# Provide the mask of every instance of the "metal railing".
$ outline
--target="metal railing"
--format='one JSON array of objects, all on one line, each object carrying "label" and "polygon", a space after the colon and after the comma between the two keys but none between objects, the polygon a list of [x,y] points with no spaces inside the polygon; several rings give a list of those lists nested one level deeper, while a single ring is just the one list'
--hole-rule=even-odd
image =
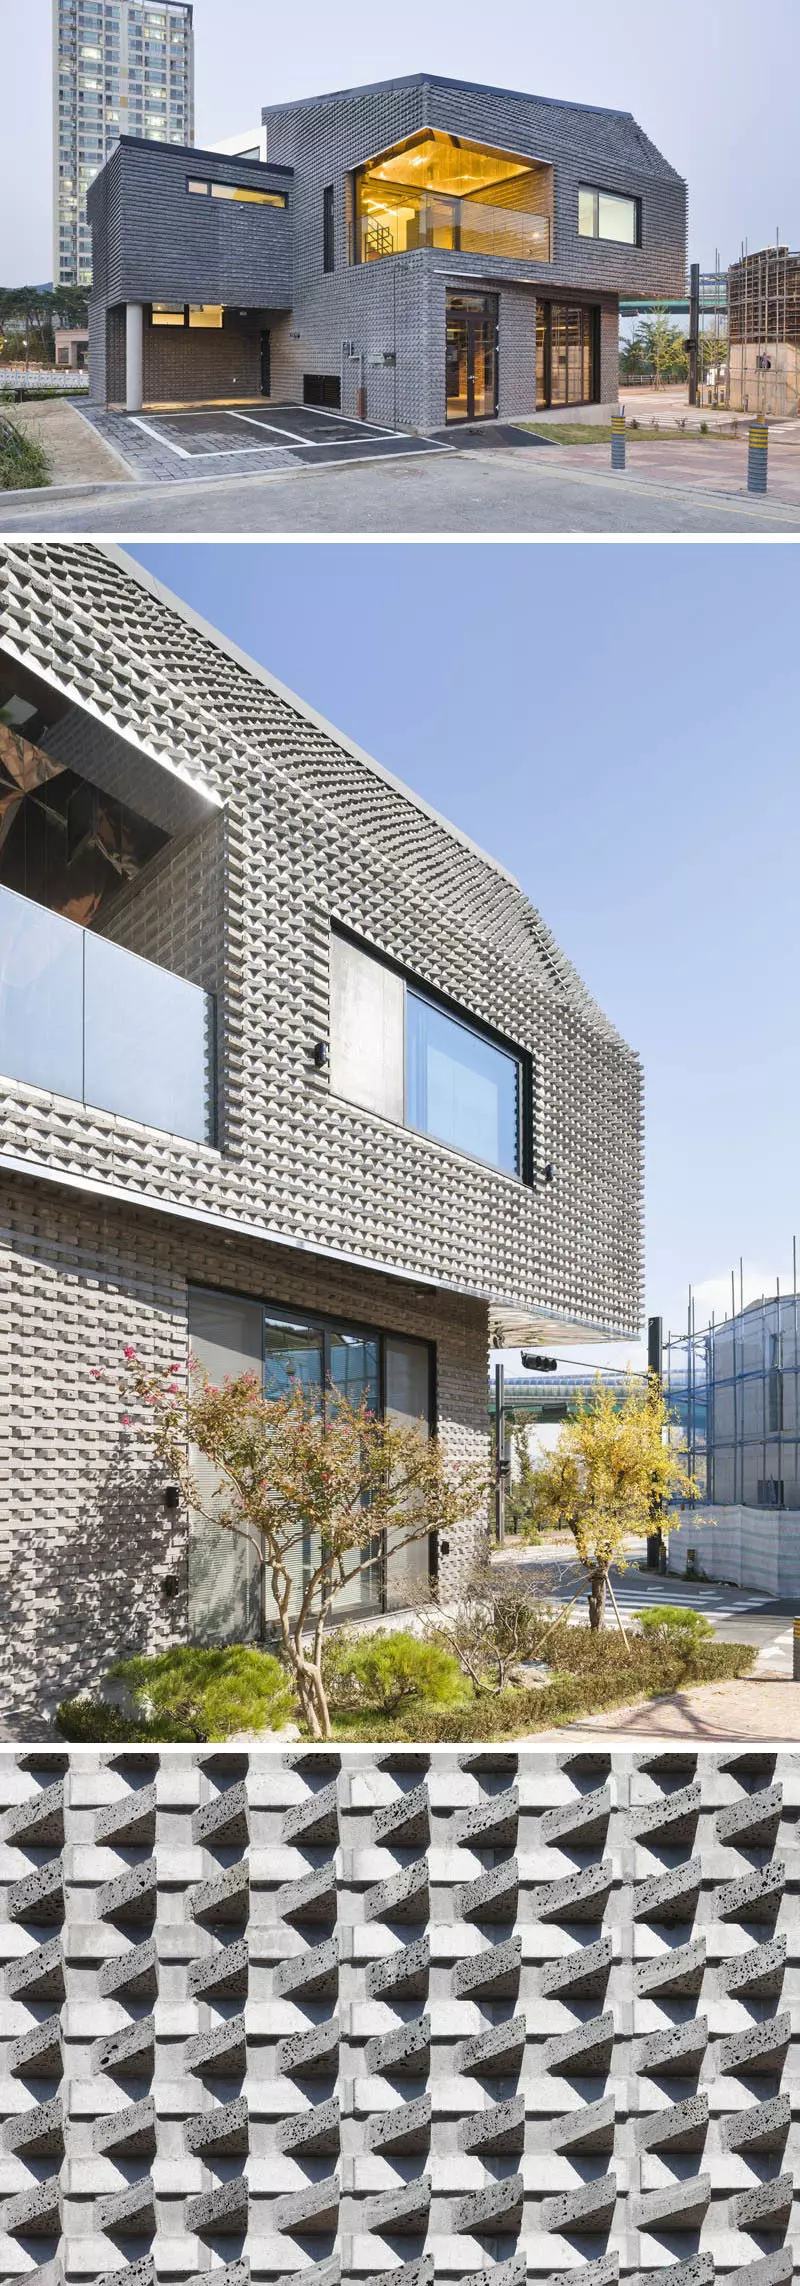
[{"label": "metal railing", "polygon": [[214,1064],[215,1004],[212,996],[192,983],[15,892],[0,887],[0,1074],[199,1143],[214,1141]]}]

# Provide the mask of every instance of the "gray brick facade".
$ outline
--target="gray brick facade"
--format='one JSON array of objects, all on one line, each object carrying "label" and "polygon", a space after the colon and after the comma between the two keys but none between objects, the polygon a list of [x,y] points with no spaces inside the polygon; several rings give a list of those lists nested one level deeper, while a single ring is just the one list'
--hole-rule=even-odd
[{"label": "gray brick facade", "polygon": [[[779,1801],[767,1857],[775,1879],[774,1933],[765,1947],[742,1904],[733,1919],[721,1901],[759,1830],[760,1778],[747,1756],[569,1751],[535,1751],[158,1752],[6,1751],[0,1758],[0,2256],[8,2282],[31,2274],[133,2286],[219,2275],[228,2286],[306,2278],[311,2286],[518,2286],[575,2276],[580,2286],[634,2285],[668,2272],[674,2286],[787,2286],[796,2272],[798,1914],[800,1763],[792,1750],[766,1756]],[[674,1849],[644,1816],[696,1777],[696,1828],[678,1847],[697,1872],[678,1935],[635,1909],[636,1892]],[[602,1804],[583,1855],[602,1877],[591,1923],[575,1921],[562,1897],[569,1815]],[[505,1805],[504,1854],[517,1879],[500,1923],[465,1916],[464,1901],[495,1852],[480,1812]],[[404,1924],[392,1899],[399,1856],[416,1879],[417,1917]],[[401,1844],[388,1828],[412,1796],[419,1830]],[[42,1862],[37,1893],[18,1907],[33,1850]],[[327,1886],[308,1902],[310,1854]],[[736,1845],[726,1831],[729,1806],[744,1822]]]},{"label": "gray brick facade", "polygon": [[[6,1689],[49,1702],[118,1648],[159,1644],[185,1625],[187,1541],[140,1455],[131,1475],[118,1395],[91,1379],[92,1368],[115,1370],[127,1339],[164,1366],[187,1349],[187,1288],[193,1283],[323,1311],[434,1341],[442,1436],[455,1454],[485,1453],[487,1342],[634,1331],[641,1311],[641,1075],[636,1059],[595,1004],[512,877],[111,548],[9,544],[0,558],[0,650],[61,696],[65,710],[48,735],[49,749],[96,786],[139,802],[171,839],[103,912],[99,933],[214,995],[217,1019],[215,1141],[199,1144],[17,1080],[0,1077],[2,1222],[0,1467],[3,1475]],[[520,1181],[336,1096],[313,1050],[329,1037],[330,924],[337,922],[531,1059],[530,1180]]]},{"label": "gray brick facade", "polygon": [[[445,422],[445,324],[448,287],[498,296],[498,413],[511,416],[536,411],[536,301],[582,303],[596,312],[601,339],[594,395],[607,404],[617,397],[618,302],[621,295],[684,293],[686,269],[686,186],[629,114],[537,98],[448,79],[418,75],[265,109],[269,167],[252,166],[253,179],[291,185],[288,215],[223,208],[224,257],[207,241],[204,202],[184,195],[189,155],[142,143],[122,143],[89,195],[95,235],[92,390],[98,400],[121,401],[118,369],[106,366],[107,319],[126,302],[171,299],[239,302],[264,313],[271,337],[271,392],[276,401],[301,402],[306,376],[328,376],[340,385],[342,411],[354,415],[362,376],[371,420],[411,430],[434,430]],[[352,188],[355,169],[425,127],[531,157],[551,185],[552,259],[538,262],[427,247],[360,265],[353,258]],[[579,235],[577,194],[582,183],[640,201],[641,244],[629,245]],[[191,344],[181,377],[187,399],[228,392]],[[323,198],[333,191],[333,269],[324,268]],[[146,374],[146,396],[156,401],[161,378],[155,367]],[[284,256],[291,240],[291,284]],[[198,154],[202,170],[219,164]]]}]

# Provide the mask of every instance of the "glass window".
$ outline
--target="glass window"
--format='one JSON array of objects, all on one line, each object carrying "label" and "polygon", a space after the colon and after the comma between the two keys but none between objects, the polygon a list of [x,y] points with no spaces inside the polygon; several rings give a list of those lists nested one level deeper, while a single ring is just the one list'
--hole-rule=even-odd
[{"label": "glass window", "polygon": [[211,183],[211,196],[216,199],[281,208],[285,208],[287,203],[286,194],[272,191],[261,191],[242,185]]},{"label": "glass window", "polygon": [[212,1065],[211,1000],[198,986],[87,930],[83,935],[85,950],[84,1001],[84,1094],[86,1102],[184,1138],[205,1142],[209,1137]]},{"label": "glass window", "polygon": [[83,930],[33,902],[4,888],[0,892],[0,1071],[9,1078],[79,1100],[83,1094]]},{"label": "glass window", "polygon": [[190,193],[198,195],[208,196],[210,187],[208,181],[197,179],[189,179],[187,183],[187,189]]},{"label": "glass window", "polygon": [[185,324],[185,305],[168,305],[153,303],[151,313],[151,322],[154,327],[178,327],[182,328]]},{"label": "glass window", "polygon": [[579,186],[579,201],[578,228],[580,235],[607,241],[636,245],[641,244],[641,200],[585,186]]},{"label": "glass window", "polygon": [[[391,1335],[385,1338],[385,1411],[405,1427],[418,1425],[422,1435],[430,1435],[430,1352],[426,1343],[418,1340]],[[429,1548],[427,1535],[394,1548],[390,1537],[387,1553],[387,1601],[389,1608],[407,1605],[425,1597],[429,1576]]]},{"label": "glass window", "polygon": [[[194,1641],[211,1644],[258,1638],[261,1632],[260,1570],[255,1549],[214,1522],[213,1507],[217,1481],[212,1465],[195,1452],[192,1461],[202,1507],[191,1518],[188,1555],[189,1629]],[[191,1350],[216,1386],[250,1371],[259,1376],[262,1352],[262,1304],[239,1297],[197,1290],[189,1294],[189,1338]]]},{"label": "glass window", "polygon": [[330,1071],[332,1089],[347,1101],[414,1128],[509,1173],[521,1172],[521,1065],[514,1053],[497,1046],[478,1028],[441,1010],[387,965],[334,931],[331,936]]},{"label": "glass window", "polygon": [[198,329],[221,330],[223,326],[223,306],[211,305],[189,305],[189,329]]},{"label": "glass window", "polygon": [[323,195],[323,268],[326,273],[333,272],[335,265],[334,238],[334,189],[332,185],[325,188]]},{"label": "glass window", "polygon": [[518,1062],[479,1034],[408,990],[406,997],[406,1078],[408,1124],[464,1152],[509,1173],[519,1173],[520,1092]]},{"label": "glass window", "polygon": [[447,250],[488,253],[517,259],[550,260],[550,218],[552,195],[552,168],[540,162],[473,143],[441,131],[424,130],[356,171],[354,179],[354,234],[350,258],[358,264],[425,246]]}]

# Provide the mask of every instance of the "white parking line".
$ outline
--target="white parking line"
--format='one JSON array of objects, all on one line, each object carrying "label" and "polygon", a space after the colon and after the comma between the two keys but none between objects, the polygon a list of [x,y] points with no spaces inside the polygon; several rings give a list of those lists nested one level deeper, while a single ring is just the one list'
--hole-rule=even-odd
[{"label": "white parking line", "polygon": [[[259,449],[255,444],[196,450],[187,450],[140,416],[128,415],[129,421],[175,455],[193,463],[210,458],[230,459],[235,457],[250,456]],[[260,420],[253,420],[249,423],[262,431],[266,426],[291,441],[276,445],[266,441],[261,449],[266,452],[322,450],[330,454],[363,442],[359,436],[346,439],[337,438],[309,439]],[[375,431],[375,441],[381,441],[385,438],[406,442],[406,432]],[[248,417],[237,413],[229,416],[246,422]],[[362,439],[365,445],[373,440],[370,435]],[[389,453],[370,457],[395,457]],[[414,446],[413,451],[432,448],[428,446],[422,448]],[[448,449],[437,445],[434,449]]]},{"label": "white parking line", "polygon": [[[352,441],[357,441],[359,434],[363,431],[368,431],[378,436],[392,436],[405,434],[406,432],[393,431],[370,423],[359,423],[347,416],[336,413],[329,413],[326,409],[314,408],[315,418],[320,416],[343,421],[357,432]],[[282,428],[259,415],[243,413],[231,410],[229,414],[230,418],[246,422],[259,428],[274,428],[276,433],[294,437],[296,441],[312,443],[313,439],[304,439],[295,431]]]}]

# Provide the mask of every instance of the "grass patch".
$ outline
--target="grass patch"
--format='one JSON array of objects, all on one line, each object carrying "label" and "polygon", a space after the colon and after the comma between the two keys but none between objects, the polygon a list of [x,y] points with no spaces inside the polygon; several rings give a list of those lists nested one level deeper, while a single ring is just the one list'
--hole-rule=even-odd
[{"label": "grass patch", "polygon": [[36,435],[20,427],[6,411],[0,410],[0,490],[32,489],[46,487],[50,481],[50,460],[43,445]]},{"label": "grass patch", "polygon": [[[629,420],[626,433],[628,441],[637,443],[688,442],[705,442],[715,438],[725,441],[744,441],[741,430],[730,426],[701,429],[687,426],[683,428],[676,425],[655,426],[649,421],[634,425]],[[612,434],[611,424],[523,422],[515,424],[551,442],[562,445],[611,443]]]},{"label": "grass patch", "polygon": [[372,1739],[449,1743],[510,1739],[540,1730],[557,1728],[616,1707],[706,1683],[736,1679],[751,1672],[756,1654],[753,1646],[683,1639],[668,1643],[632,1636],[628,1653],[620,1635],[592,1635],[588,1629],[565,1627],[549,1639],[548,1652],[554,1663],[550,1685],[529,1689],[512,1689],[453,1707],[410,1704],[392,1720],[378,1722],[364,1714],[357,1724],[343,1715],[336,1719],[336,1737],[342,1741]]}]

